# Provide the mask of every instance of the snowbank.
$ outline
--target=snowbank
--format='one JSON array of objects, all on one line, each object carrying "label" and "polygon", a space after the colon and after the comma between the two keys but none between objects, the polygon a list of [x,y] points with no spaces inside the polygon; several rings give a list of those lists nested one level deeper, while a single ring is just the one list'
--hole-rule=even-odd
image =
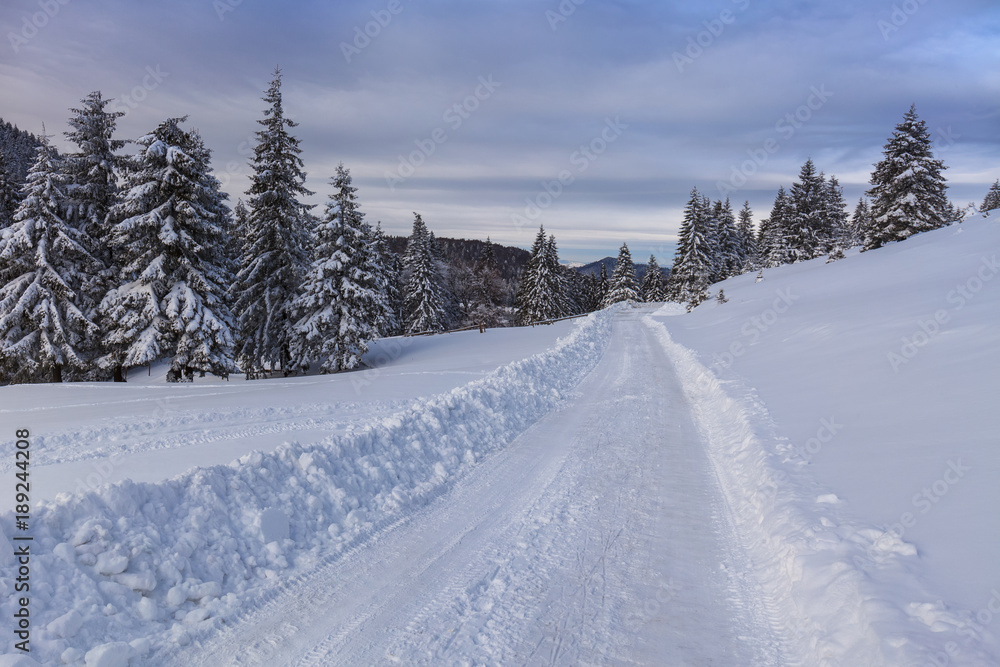
[{"label": "snowbank", "polygon": [[[750,558],[776,635],[785,639],[787,663],[825,666],[996,664],[978,645],[971,614],[950,611],[926,590],[919,573],[919,564],[914,546],[875,526],[861,524],[840,511],[841,500],[834,494],[824,493],[801,467],[789,462],[788,452],[774,437],[774,428],[765,409],[749,395],[734,401],[717,377],[688,349],[674,342],[664,324],[647,315],[644,322],[653,329],[677,370],[729,506],[732,521]],[[837,431],[833,421],[816,438],[826,438]]]},{"label": "snowbank", "polygon": [[[280,583],[370,537],[414,508],[445,492],[469,467],[506,444],[556,406],[598,362],[610,338],[612,309],[586,317],[550,350],[500,368],[481,379],[438,396],[417,401],[411,407],[384,420],[313,445],[283,444],[272,454],[254,452],[229,465],[200,469],[155,485],[126,482],[38,506],[32,515],[31,601],[32,657],[47,664],[100,665],[156,664],[168,659],[173,646],[191,643],[223,626],[227,621],[268,599]],[[0,566],[11,573],[14,517],[10,512],[0,516]],[[0,613],[10,619],[15,611],[14,579],[0,578]],[[2,649],[14,654],[12,638]]]}]

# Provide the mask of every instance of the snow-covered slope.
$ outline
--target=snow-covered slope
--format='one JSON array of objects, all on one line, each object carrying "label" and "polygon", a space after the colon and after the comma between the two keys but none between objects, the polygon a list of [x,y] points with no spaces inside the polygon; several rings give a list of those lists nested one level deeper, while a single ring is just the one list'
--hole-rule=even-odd
[{"label": "snow-covered slope", "polygon": [[[687,378],[708,440],[745,539],[758,558],[762,580],[787,605],[782,623],[791,623],[812,648],[812,660],[830,659],[830,664],[997,664],[1000,657],[996,618],[1000,613],[1000,452],[995,404],[1000,363],[1000,226],[995,218],[977,218],[828,265],[823,259],[767,270],[761,283],[751,273],[722,283],[729,303],[707,302],[689,315],[656,317],[681,376]],[[698,351],[694,358],[676,343]]]}]

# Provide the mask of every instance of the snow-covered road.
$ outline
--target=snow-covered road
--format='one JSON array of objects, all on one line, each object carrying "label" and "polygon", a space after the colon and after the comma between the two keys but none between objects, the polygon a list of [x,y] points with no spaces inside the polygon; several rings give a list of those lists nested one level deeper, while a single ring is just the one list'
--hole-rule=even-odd
[{"label": "snow-covered road", "polygon": [[579,386],[573,397],[510,444],[476,466],[445,495],[288,583],[281,592],[250,610],[204,644],[191,644],[169,657],[171,665],[579,664],[781,664],[779,643],[771,634],[729,520],[718,484],[677,379],[663,349],[636,309],[620,311],[604,358]]}]

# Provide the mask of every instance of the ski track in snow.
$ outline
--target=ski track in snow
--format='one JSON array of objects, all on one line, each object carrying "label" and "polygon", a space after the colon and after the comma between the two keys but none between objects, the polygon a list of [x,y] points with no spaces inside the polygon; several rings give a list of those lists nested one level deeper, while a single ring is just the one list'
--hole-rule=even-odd
[{"label": "ski track in snow", "polygon": [[[225,440],[235,440],[261,435],[309,430],[344,431],[348,426],[375,419],[399,410],[413,402],[408,400],[376,402],[346,402],[288,407],[247,408],[224,411],[171,410],[169,415],[127,419],[119,417],[107,418],[95,425],[34,436],[32,443],[32,464],[37,466],[114,457],[149,451],[195,446]],[[0,474],[13,470],[14,441],[0,442]],[[88,443],[87,448],[81,448],[79,443]]]},{"label": "ski track in snow", "polygon": [[574,398],[471,471],[449,493],[312,572],[214,638],[172,657],[172,664],[210,665],[501,664],[562,665],[605,664],[779,664],[780,649],[762,615],[747,604],[746,566],[731,537],[721,497],[678,382],[659,344],[633,311],[621,311],[605,357],[574,393]]}]

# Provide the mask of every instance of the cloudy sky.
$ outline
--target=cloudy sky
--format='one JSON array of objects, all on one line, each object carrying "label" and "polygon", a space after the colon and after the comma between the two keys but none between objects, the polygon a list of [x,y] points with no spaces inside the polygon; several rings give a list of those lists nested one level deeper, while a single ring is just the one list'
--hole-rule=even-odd
[{"label": "cloudy sky", "polygon": [[613,254],[624,240],[641,261],[652,252],[669,265],[685,199],[693,186],[714,198],[729,196],[737,208],[748,199],[758,220],[767,215],[778,185],[790,185],[806,158],[838,177],[853,208],[889,135],[912,102],[932,132],[937,156],[945,161],[953,202],[979,202],[1000,171],[1000,5],[994,0],[846,0],[835,2],[728,0],[683,3],[628,0],[369,0],[361,2],[234,0],[4,0],[0,8],[0,117],[38,134],[43,123],[61,149],[69,109],[91,90],[100,90],[128,115],[118,125],[123,138],[140,136],[166,117],[188,115],[214,152],[214,165],[234,201],[247,188],[247,161],[264,104],[260,99],[277,65],[282,68],[285,109],[297,122],[313,203],[323,203],[338,161],[351,168],[366,215],[392,233],[407,234],[416,210],[439,236],[483,238],[528,248],[540,223],[556,235],[563,260],[586,261]]}]

